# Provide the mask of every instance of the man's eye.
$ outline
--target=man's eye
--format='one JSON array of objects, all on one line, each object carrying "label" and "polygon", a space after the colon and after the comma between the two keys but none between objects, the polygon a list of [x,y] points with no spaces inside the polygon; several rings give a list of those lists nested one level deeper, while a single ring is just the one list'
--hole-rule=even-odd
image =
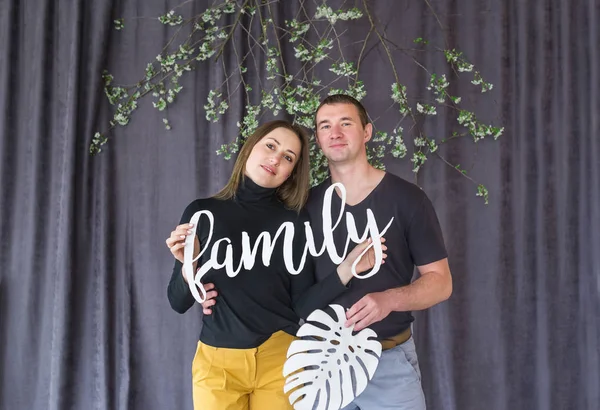
[{"label": "man's eye", "polygon": [[330,127],[327,125],[325,125],[321,127],[322,131],[324,129],[326,129]]}]

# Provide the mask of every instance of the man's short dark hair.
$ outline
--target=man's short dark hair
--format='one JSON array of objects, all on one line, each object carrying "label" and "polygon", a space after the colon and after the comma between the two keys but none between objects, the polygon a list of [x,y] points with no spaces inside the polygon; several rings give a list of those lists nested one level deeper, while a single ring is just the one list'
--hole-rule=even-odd
[{"label": "man's short dark hair", "polygon": [[320,104],[315,113],[315,130],[316,128],[316,115],[322,106],[326,105],[341,104],[350,104],[354,105],[357,109],[361,123],[363,128],[370,122],[365,108],[359,101],[352,97],[348,95],[342,94],[334,94],[325,98]]}]

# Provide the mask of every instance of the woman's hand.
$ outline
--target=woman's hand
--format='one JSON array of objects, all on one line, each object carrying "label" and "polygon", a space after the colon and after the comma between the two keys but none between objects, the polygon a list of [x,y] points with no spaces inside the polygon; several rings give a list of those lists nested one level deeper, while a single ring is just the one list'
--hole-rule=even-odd
[{"label": "woman's hand", "polygon": [[[170,251],[176,259],[182,263],[184,263],[184,249],[186,237],[192,233],[191,229],[193,225],[188,223],[179,225],[172,231],[170,236],[166,240],[166,244]],[[196,236],[194,247],[194,255],[198,255],[200,247],[198,239]]]},{"label": "woman's hand", "polygon": [[218,294],[213,283],[208,283],[205,285],[203,285],[206,292],[206,299],[204,303],[202,303],[203,313],[206,315],[212,315],[212,308],[216,303],[215,299],[218,295]]},{"label": "woman's hand", "polygon": [[[178,225],[168,238],[166,240],[166,244],[173,255],[179,262],[184,263],[184,253],[185,241],[188,235],[192,234],[192,230],[193,224],[188,223],[186,224]],[[200,244],[197,235],[194,239],[194,258],[200,253]],[[188,282],[182,266],[182,275],[186,283]],[[197,270],[196,269],[197,262],[193,262],[193,271]]]},{"label": "woman's hand", "polygon": [[[359,256],[371,243],[371,237],[368,240],[361,243],[354,247],[354,249],[350,252],[342,263],[338,267],[337,271],[341,281],[345,286],[353,277],[351,270],[352,265]],[[371,247],[359,260],[356,266],[356,273],[361,273],[373,268],[375,264],[375,256],[374,247]],[[384,244],[385,238],[381,237],[380,239],[383,253],[382,256],[382,264],[384,264],[387,256],[386,252],[387,248]]]}]

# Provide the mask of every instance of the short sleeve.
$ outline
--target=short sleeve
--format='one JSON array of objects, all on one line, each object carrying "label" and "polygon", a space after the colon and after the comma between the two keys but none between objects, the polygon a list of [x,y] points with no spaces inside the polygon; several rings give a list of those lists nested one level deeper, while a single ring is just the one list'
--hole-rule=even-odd
[{"label": "short sleeve", "polygon": [[411,256],[415,265],[419,266],[435,262],[447,257],[447,252],[438,218],[431,202],[424,193],[420,204],[413,214],[409,224],[407,235],[407,239]]}]

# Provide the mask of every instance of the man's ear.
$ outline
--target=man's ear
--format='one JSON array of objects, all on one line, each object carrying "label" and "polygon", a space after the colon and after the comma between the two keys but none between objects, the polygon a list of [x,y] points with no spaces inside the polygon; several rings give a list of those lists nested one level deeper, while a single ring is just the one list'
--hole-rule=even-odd
[{"label": "man's ear", "polygon": [[366,143],[371,140],[372,136],[372,132],[373,128],[371,123],[368,123],[364,128],[365,133],[364,136],[364,142]]}]

